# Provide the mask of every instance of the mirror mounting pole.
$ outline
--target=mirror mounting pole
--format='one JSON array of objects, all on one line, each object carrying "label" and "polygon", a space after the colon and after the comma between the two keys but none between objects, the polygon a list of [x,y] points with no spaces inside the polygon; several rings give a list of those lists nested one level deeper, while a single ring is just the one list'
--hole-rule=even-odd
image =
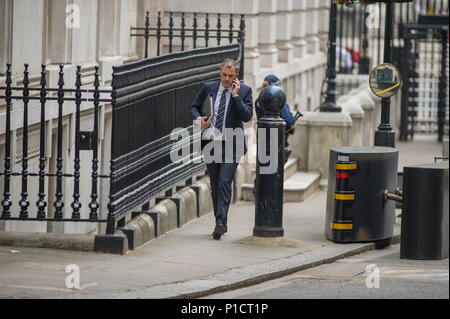
[{"label": "mirror mounting pole", "polygon": [[[389,112],[390,106],[390,98],[383,98],[382,101],[381,117],[381,121],[380,125],[375,133],[375,138],[374,145],[377,146],[395,147],[395,133],[392,129],[390,122],[390,116]],[[392,50],[391,46],[392,36],[393,14],[391,2],[385,2],[386,10],[385,30],[384,47],[384,63],[391,63],[392,57]]]}]

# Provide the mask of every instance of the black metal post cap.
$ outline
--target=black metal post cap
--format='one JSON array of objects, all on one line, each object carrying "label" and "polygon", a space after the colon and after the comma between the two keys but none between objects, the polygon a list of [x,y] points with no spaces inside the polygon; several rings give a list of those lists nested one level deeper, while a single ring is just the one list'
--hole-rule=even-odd
[{"label": "black metal post cap", "polygon": [[335,103],[331,101],[325,101],[321,106],[320,104],[319,111],[322,112],[341,112],[342,110],[342,108],[338,105]]},{"label": "black metal post cap", "polygon": [[261,95],[260,93],[259,99],[264,115],[264,116],[269,115],[278,116],[281,110],[286,103],[286,96],[284,92],[280,87],[271,85],[262,90]]}]

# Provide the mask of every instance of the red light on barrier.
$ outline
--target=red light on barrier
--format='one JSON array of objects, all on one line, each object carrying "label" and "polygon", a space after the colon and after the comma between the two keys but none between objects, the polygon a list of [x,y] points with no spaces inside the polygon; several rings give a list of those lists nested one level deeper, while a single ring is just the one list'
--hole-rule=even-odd
[{"label": "red light on barrier", "polygon": [[348,174],[347,172],[337,172],[337,178],[347,179],[349,175]]}]

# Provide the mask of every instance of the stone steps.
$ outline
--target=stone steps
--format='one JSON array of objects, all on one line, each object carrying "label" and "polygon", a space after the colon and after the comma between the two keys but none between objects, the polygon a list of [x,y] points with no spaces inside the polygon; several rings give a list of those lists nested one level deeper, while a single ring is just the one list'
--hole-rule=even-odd
[{"label": "stone steps", "polygon": [[[297,172],[297,167],[298,159],[296,158],[290,158],[285,165],[284,170],[284,179],[285,181],[291,177],[291,176]],[[252,180],[254,181],[256,177],[256,168],[252,169]]]},{"label": "stone steps", "polygon": [[[295,171],[289,178],[285,179],[284,183],[283,196],[283,202],[300,202],[306,199],[319,189],[320,178],[320,174],[315,172],[301,172]],[[241,199],[245,201],[254,201],[253,184],[243,184],[242,186]]]},{"label": "stone steps", "polygon": [[285,181],[284,186],[283,194],[283,198],[284,202],[296,202],[303,201],[313,194],[319,187],[320,178],[320,174],[315,172],[296,172],[292,177]]}]

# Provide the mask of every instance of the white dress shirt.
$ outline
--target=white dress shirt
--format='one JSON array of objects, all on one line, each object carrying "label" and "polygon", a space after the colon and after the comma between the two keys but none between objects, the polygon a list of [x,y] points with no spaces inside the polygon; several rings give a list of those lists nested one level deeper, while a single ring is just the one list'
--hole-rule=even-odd
[{"label": "white dress shirt", "polygon": [[[220,128],[218,128],[214,125],[218,115],[219,105],[220,107],[220,101],[225,87],[220,83],[217,95],[214,104],[214,118],[212,122],[210,127],[206,129],[203,133],[207,137],[211,137],[212,140],[214,135],[214,140],[221,139],[225,140],[225,126],[228,108],[231,97],[231,93],[233,86],[229,87],[226,93],[226,97],[225,110],[224,117],[222,125],[222,134],[220,134]],[[218,130],[214,131],[214,129]],[[215,131],[216,134],[214,134]],[[199,119],[198,117],[197,120]]]}]

